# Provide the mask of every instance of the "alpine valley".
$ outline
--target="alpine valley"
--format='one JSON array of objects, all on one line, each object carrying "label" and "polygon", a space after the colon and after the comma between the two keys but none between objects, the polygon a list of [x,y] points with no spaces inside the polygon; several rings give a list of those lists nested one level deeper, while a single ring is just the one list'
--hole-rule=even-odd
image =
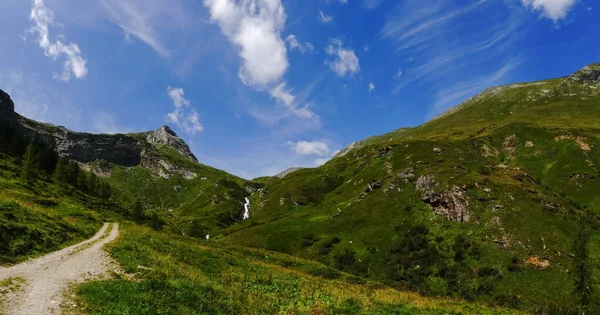
[{"label": "alpine valley", "polygon": [[[0,264],[11,265],[70,245],[91,237],[105,221],[121,222],[121,236],[107,248],[120,270],[105,278],[73,286],[73,302],[64,307],[71,313],[106,314],[262,314],[279,313],[328,314],[554,314],[600,314],[600,64],[592,64],[564,78],[492,87],[419,127],[403,128],[349,145],[320,168],[293,168],[279,175],[248,180],[205,165],[192,154],[187,144],[165,125],[154,131],[125,134],[87,134],[29,119],[16,113],[10,95],[0,92]],[[18,280],[0,281],[0,292],[14,289]]]}]

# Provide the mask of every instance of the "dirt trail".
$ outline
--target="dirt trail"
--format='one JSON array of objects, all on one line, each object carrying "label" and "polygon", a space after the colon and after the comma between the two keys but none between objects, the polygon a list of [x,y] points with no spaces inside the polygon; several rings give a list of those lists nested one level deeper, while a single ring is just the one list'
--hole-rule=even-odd
[{"label": "dirt trail", "polygon": [[28,314],[60,314],[60,306],[63,301],[63,295],[70,283],[78,283],[108,275],[110,270],[115,270],[119,268],[102,249],[104,245],[116,239],[119,233],[117,223],[105,223],[95,236],[88,240],[42,257],[8,268],[0,268],[0,281],[9,278],[20,278],[26,281],[17,291],[9,293],[5,296],[0,314],[13,315]]}]

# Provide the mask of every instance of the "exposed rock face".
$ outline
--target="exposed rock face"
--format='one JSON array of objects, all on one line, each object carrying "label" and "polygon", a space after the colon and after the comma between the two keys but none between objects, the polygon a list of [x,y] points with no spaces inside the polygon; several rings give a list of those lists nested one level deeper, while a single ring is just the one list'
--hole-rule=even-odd
[{"label": "exposed rock face", "polygon": [[600,83],[600,64],[592,64],[594,65],[589,65],[576,72],[569,77],[570,80],[577,81],[584,83]]},{"label": "exposed rock face", "polygon": [[289,168],[282,172],[276,175],[276,177],[281,178],[283,178],[288,175],[299,170],[303,169],[305,168],[295,167],[291,167],[293,168]]},{"label": "exposed rock face", "polygon": [[433,174],[427,174],[419,177],[416,182],[416,188],[421,194],[421,199],[431,207],[435,214],[444,217],[450,221],[457,222],[468,222],[470,219],[470,214],[468,210],[468,197],[464,195],[464,191],[457,186],[451,188],[453,189],[441,192],[437,192],[436,189],[439,185]]},{"label": "exposed rock face", "polygon": [[9,95],[2,90],[0,90],[0,119],[1,119],[8,123],[13,124],[16,122],[16,115],[14,109],[14,104]]},{"label": "exposed rock face", "polygon": [[159,147],[165,145],[170,147],[179,153],[185,156],[191,160],[197,162],[196,158],[191,152],[188,145],[180,138],[177,135],[174,131],[167,126],[163,126],[156,130],[143,133],[146,141],[155,147]]},{"label": "exposed rock face", "polygon": [[73,132],[67,129],[61,128],[60,132],[51,135],[54,139],[54,146],[59,155],[75,160],[82,163],[87,163],[102,159],[118,165],[129,167],[135,166],[141,164],[141,156],[142,148],[138,140],[134,137],[127,135],[98,135]]},{"label": "exposed rock face", "polygon": [[[196,173],[171,164],[160,157],[160,155],[152,152],[162,146],[168,146],[180,154],[194,162],[198,162],[196,158],[191,152],[187,144],[168,127],[164,126],[154,131],[135,134],[116,134],[112,135],[75,132],[59,126],[37,122],[21,116],[14,112],[14,104],[8,94],[0,90],[0,119],[10,122],[14,122],[16,128],[26,137],[31,138],[35,137],[51,146],[61,156],[77,161],[82,165],[101,160],[107,161],[120,166],[129,167],[141,165],[147,168],[157,175],[167,178],[179,173],[186,179],[196,178]],[[87,166],[99,175],[109,176],[112,170],[100,170]]]},{"label": "exposed rock face", "polygon": [[355,142],[350,144],[336,154],[335,154],[333,158],[336,158],[341,157],[345,155],[349,152],[355,148],[359,148],[360,146],[360,142]]}]

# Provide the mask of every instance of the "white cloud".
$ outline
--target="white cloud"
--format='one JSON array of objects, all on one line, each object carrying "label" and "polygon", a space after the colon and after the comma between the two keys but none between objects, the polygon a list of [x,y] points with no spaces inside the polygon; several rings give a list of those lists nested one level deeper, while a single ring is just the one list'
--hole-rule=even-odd
[{"label": "white cloud", "polygon": [[[267,91],[279,104],[283,104],[285,108],[295,116],[304,119],[318,120],[318,116],[309,109],[305,99],[295,97],[286,87],[286,83],[282,78],[289,66],[286,45],[280,36],[287,18],[280,0],[242,0],[238,1],[224,0],[204,0],[204,5],[209,8],[212,21],[217,23],[223,33],[239,50],[239,54],[242,60],[242,65],[239,71],[239,76],[243,83],[260,91]],[[311,43],[300,44],[294,36],[290,35],[287,39],[290,49],[298,49],[302,51],[308,51],[314,48]]]},{"label": "white cloud", "polygon": [[184,129],[186,133],[193,134],[204,131],[204,127],[200,124],[199,119],[200,116],[195,109],[185,110],[185,107],[189,107],[191,103],[185,97],[183,88],[178,88],[168,87],[167,92],[172,101],[175,108],[174,111],[167,115],[167,120],[175,124]]},{"label": "white cloud", "polygon": [[375,87],[373,83],[371,83],[373,82],[369,83],[368,90],[369,88],[369,92],[371,92],[375,90]]},{"label": "white cloud", "polygon": [[[169,57],[173,55],[173,50],[168,47],[168,42],[178,42],[177,34],[183,30],[189,22],[189,18],[185,10],[183,9],[178,0],[174,0],[166,2],[163,0],[97,0],[100,5],[98,10],[102,17],[122,28],[125,33],[126,42],[130,41],[132,36],[137,38],[152,48],[159,54],[164,57]],[[170,32],[175,29],[177,32]]]},{"label": "white cloud", "polygon": [[560,20],[565,18],[572,9],[575,4],[576,4],[577,0],[521,0],[524,6],[536,11],[541,11],[542,15],[556,22]]},{"label": "white cloud", "polygon": [[329,44],[325,50],[328,55],[334,56],[334,62],[326,62],[334,72],[340,76],[345,76],[346,74],[353,75],[360,71],[359,60],[352,49],[343,47],[343,43],[341,39],[331,39]]},{"label": "white cloud", "polygon": [[371,48],[367,45],[364,45],[364,49],[363,47],[364,52],[368,52],[370,49]]},{"label": "white cloud", "polygon": [[312,52],[314,50],[314,46],[313,44],[309,42],[305,42],[304,44],[300,43],[295,36],[296,35],[290,35],[286,38],[286,42],[288,43],[290,51],[296,49],[297,49],[302,53],[308,52]]},{"label": "white cloud", "polygon": [[384,0],[364,0],[364,7],[368,9],[374,9],[378,7]]},{"label": "white cloud", "polygon": [[401,68],[399,68],[397,73],[394,77],[394,79],[397,79],[403,75],[403,72]]},{"label": "white cloud", "polygon": [[64,66],[63,72],[54,74],[54,78],[61,81],[68,82],[73,75],[78,79],[83,79],[87,74],[88,70],[86,66],[87,61],[83,57],[78,45],[73,43],[65,44],[59,39],[53,42],[50,38],[49,28],[54,22],[54,15],[53,11],[46,7],[43,0],[34,0],[29,19],[36,24],[27,31],[32,34],[37,34],[37,41],[39,45],[44,51],[45,55],[53,59],[64,56],[66,59]]},{"label": "white cloud", "polygon": [[278,83],[289,66],[285,44],[280,35],[285,23],[286,15],[280,0],[242,0],[238,2],[227,0],[204,0],[204,5],[209,8],[212,21],[217,22],[222,31],[239,50],[239,54],[243,62],[242,66],[239,72],[239,76],[245,84],[263,89]]},{"label": "white cloud", "polygon": [[273,88],[269,91],[270,95],[280,103],[284,105],[291,112],[296,116],[300,118],[314,120],[318,120],[318,116],[313,112],[309,109],[307,105],[303,106],[296,101],[296,97],[286,88],[286,84],[287,83],[283,82]]},{"label": "white cloud", "polygon": [[324,24],[327,24],[332,22],[333,21],[333,17],[326,15],[324,12],[320,11],[318,17],[320,22]]},{"label": "white cloud", "polygon": [[330,156],[333,151],[330,148],[326,143],[319,141],[314,141],[310,142],[306,141],[291,142],[291,141],[287,143],[290,145],[297,155],[310,156],[314,156],[325,157]]}]

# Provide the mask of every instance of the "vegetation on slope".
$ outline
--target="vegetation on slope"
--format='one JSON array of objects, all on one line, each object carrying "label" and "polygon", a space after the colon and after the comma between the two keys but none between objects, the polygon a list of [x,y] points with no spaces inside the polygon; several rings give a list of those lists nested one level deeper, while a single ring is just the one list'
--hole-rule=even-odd
[{"label": "vegetation on slope", "polygon": [[[268,249],[318,260],[333,267],[395,286],[431,295],[451,296],[549,313],[572,313],[582,309],[597,309],[600,298],[596,276],[600,268],[600,183],[599,94],[597,78],[587,82],[579,72],[568,78],[489,89],[448,113],[420,127],[401,130],[360,142],[354,149],[317,169],[300,170],[281,179],[263,179],[265,188],[251,197],[253,217],[226,230],[221,242]],[[589,253],[581,262],[574,258],[581,221],[589,232],[590,241],[585,248]],[[574,268],[589,270],[592,276],[587,277],[591,298],[582,300]]]},{"label": "vegetation on slope", "polygon": [[238,247],[206,246],[202,242],[154,231],[150,229],[133,225],[125,225],[119,242],[111,246],[110,252],[123,267],[125,274],[117,276],[116,280],[98,281],[82,285],[77,288],[83,310],[89,314],[283,314],[511,314],[518,312],[500,309],[494,310],[478,305],[447,299],[433,299],[399,291],[332,269],[321,264],[268,251],[247,249]]},{"label": "vegetation on slope", "polygon": [[58,158],[54,152],[39,142],[29,142],[19,134],[4,124],[0,124],[0,264],[15,263],[30,257],[53,251],[90,237],[101,225],[102,217],[106,215],[113,216],[118,208],[105,199],[109,190],[106,183],[98,179],[93,175],[80,172],[78,165]]}]

